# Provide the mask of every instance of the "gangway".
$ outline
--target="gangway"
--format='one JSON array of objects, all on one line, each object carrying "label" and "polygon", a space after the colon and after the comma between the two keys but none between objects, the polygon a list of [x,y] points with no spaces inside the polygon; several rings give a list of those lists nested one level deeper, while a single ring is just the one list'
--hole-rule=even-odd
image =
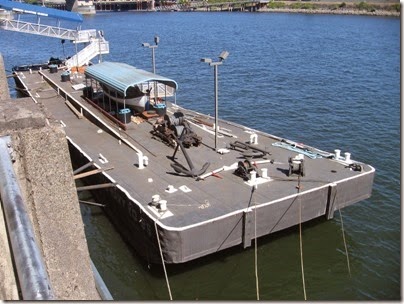
[{"label": "gangway", "polygon": [[[73,12],[65,11],[34,5],[6,0],[0,0],[0,8],[16,13],[18,17],[17,19],[11,18],[4,18],[0,14],[0,28],[6,30],[51,37],[65,40],[69,40],[76,44],[83,43],[88,43],[88,45],[78,52],[76,47],[76,54],[67,60],[64,64],[69,68],[76,66],[81,66],[89,63],[90,60],[99,55],[109,53],[109,44],[105,39],[101,31],[96,31],[95,29],[85,30],[81,30],[79,25],[74,29],[70,29],[61,27],[60,21],[63,20],[78,24],[83,23],[83,18],[81,14]],[[37,16],[37,22],[29,22],[21,20],[20,17],[23,13]],[[56,26],[41,23],[41,17],[47,17],[54,18],[58,21]]]}]

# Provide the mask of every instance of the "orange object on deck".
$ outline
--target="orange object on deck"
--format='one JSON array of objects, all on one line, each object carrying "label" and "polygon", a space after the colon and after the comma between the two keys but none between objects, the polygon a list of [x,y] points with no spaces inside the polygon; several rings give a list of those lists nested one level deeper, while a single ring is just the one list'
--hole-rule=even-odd
[{"label": "orange object on deck", "polygon": [[71,72],[77,72],[85,74],[84,73],[87,66],[81,66],[79,67],[73,67],[71,68]]}]

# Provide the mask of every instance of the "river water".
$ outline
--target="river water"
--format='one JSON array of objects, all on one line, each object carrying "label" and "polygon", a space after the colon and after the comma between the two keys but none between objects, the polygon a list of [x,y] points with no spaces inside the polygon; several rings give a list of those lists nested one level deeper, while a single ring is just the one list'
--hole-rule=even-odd
[{"label": "river water", "polygon": [[[99,13],[95,16],[85,18],[82,28],[103,30],[106,38],[110,43],[110,54],[103,56],[103,60],[126,62],[140,68],[151,70],[151,50],[140,47],[143,42],[152,43],[155,34],[161,38],[156,53],[156,68],[158,73],[176,80],[179,85],[177,100],[180,105],[214,116],[213,69],[199,60],[204,56],[215,60],[223,49],[231,54],[219,68],[219,117],[328,151],[339,149],[351,152],[352,158],[372,165],[377,169],[372,197],[342,210],[342,219],[337,211],[332,221],[319,220],[303,224],[303,247],[305,286],[308,300],[399,300],[401,283],[400,131],[400,19],[386,17],[319,15],[272,13],[118,12],[114,13]],[[169,298],[162,267],[149,264],[135,255],[125,244],[98,207],[81,206],[91,257],[116,300],[165,300]],[[254,264],[254,247],[245,250],[235,248],[175,267],[169,266],[167,270],[173,300],[253,300],[257,298]],[[260,300],[303,300],[302,272],[300,264],[299,231],[297,227],[258,240],[258,267]],[[63,58],[74,53],[74,45],[69,42],[62,44],[60,40],[10,32],[0,31],[0,49],[8,71],[14,65],[45,62],[52,56]],[[343,223],[351,271],[349,275],[341,228]]]}]

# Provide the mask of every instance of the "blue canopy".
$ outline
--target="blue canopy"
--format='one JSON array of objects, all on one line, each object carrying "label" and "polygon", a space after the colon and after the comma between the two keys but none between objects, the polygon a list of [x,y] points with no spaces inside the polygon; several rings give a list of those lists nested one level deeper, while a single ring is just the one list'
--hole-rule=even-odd
[{"label": "blue canopy", "polygon": [[106,85],[126,97],[126,90],[130,87],[139,84],[146,83],[152,81],[157,81],[175,89],[179,88],[177,84],[174,80],[143,70],[139,69],[124,63],[114,62],[103,62],[101,63],[92,65],[86,68],[85,74],[89,77],[96,80],[101,83]]},{"label": "blue canopy", "polygon": [[6,0],[0,0],[0,7],[1,7],[7,10],[11,10],[23,13],[32,14],[40,16],[44,16],[49,17],[66,20],[76,22],[83,22],[83,18],[81,14],[73,12],[44,7],[44,6],[33,5],[24,3]]}]

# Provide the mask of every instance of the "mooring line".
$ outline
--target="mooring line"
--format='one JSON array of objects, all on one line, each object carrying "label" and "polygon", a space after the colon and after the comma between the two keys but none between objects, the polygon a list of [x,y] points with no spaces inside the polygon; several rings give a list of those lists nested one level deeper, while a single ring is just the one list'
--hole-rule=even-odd
[{"label": "mooring line", "polygon": [[341,227],[343,239],[345,250],[347,262],[347,265],[350,278],[351,276],[351,271],[350,267],[348,251],[346,241],[344,229],[343,222],[342,214],[340,208],[339,210],[338,208],[341,221]]},{"label": "mooring line", "polygon": [[[258,260],[257,251],[257,226],[256,205],[256,201],[254,200],[255,219],[254,221],[255,245],[255,270],[256,286],[257,300],[260,300],[259,291],[259,284],[258,271],[257,258]],[[253,187],[252,187],[253,189],[255,188]]]},{"label": "mooring line", "polygon": [[[299,204],[299,229],[300,249],[300,256],[301,264],[302,280],[304,296],[304,299],[307,300],[305,282],[304,270],[303,253],[302,234],[302,227],[301,208],[301,201],[300,196],[298,196]],[[301,185],[300,182],[300,176],[299,174],[298,181],[297,191],[299,194]]]},{"label": "mooring line", "polygon": [[[343,240],[345,252],[346,253],[347,265],[348,270],[349,274],[350,278],[351,276],[351,271],[350,267],[349,256],[346,242],[345,233],[343,222],[342,212],[341,211],[339,207],[338,210],[340,216],[341,224],[341,228]],[[336,187],[336,189],[333,200],[333,205],[335,202],[336,198],[338,189]]]},{"label": "mooring line", "polygon": [[153,222],[155,223],[155,230],[158,243],[161,259],[165,276],[167,286],[169,294],[170,300],[173,301],[170,287],[167,273],[165,265],[165,261],[164,260],[162,251],[159,236],[157,226],[157,222]]}]

